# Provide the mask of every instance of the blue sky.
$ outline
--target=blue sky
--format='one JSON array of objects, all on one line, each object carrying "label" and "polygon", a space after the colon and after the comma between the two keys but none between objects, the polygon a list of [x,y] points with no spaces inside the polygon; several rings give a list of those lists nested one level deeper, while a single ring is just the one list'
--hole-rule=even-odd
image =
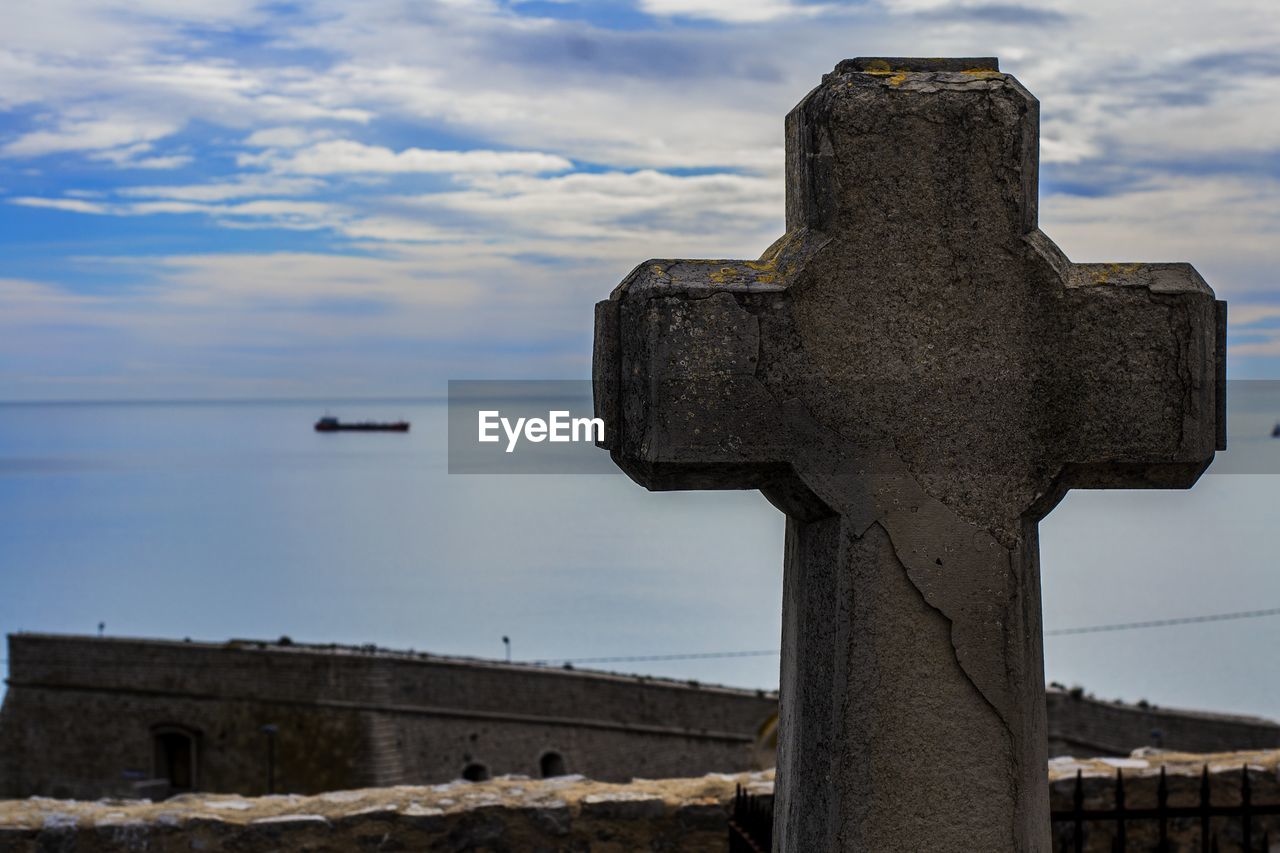
[{"label": "blue sky", "polygon": [[1041,226],[1076,260],[1191,260],[1233,308],[1231,375],[1238,378],[1280,375],[1280,294],[1275,283],[1280,157],[1280,20],[1265,2],[993,3],[921,0],[815,3],[780,0],[635,0],[631,2],[257,2],[253,0],[51,0],[7,7],[0,37],[0,400],[440,394],[447,378],[578,377],[589,370],[591,306],[638,261],[655,256],[756,256],[782,229],[782,116],[837,60],[852,55],[995,55],[1043,101]]}]

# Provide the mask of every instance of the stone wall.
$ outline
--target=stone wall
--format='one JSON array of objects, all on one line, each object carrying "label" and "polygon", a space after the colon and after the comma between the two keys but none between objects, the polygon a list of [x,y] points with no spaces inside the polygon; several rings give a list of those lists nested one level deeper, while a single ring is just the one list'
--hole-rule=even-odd
[{"label": "stone wall", "polygon": [[540,775],[539,760],[547,752],[559,753],[567,771],[607,780],[744,770],[750,766],[754,737],[776,706],[776,695],[663,680],[373,650],[241,642],[216,644],[18,634],[9,637],[9,687],[0,717],[0,796],[40,795],[89,798],[130,793],[137,782],[157,775],[153,732],[168,725],[192,733],[197,741],[197,789],[259,795],[267,790],[267,725],[275,725],[275,790],[304,793],[346,788],[441,782],[457,778],[468,764],[483,764],[489,773]]},{"label": "stone wall", "polygon": [[312,797],[281,796],[252,799],[220,795],[186,795],[162,803],[116,802],[88,803],[42,799],[0,802],[0,849],[10,853],[45,853],[64,850],[80,853],[122,853],[144,849],[158,853],[199,850],[209,853],[250,853],[285,850],[318,853],[407,850],[508,852],[589,851],[596,853],[632,853],[637,850],[718,853],[727,849],[728,805],[738,782],[761,794],[772,792],[771,779],[762,773],[611,785],[570,777],[545,780],[506,778],[478,784],[460,782],[431,786],[332,792]]},{"label": "stone wall", "polygon": [[1280,747],[1280,725],[1267,719],[1163,708],[1151,705],[1100,701],[1079,692],[1051,688],[1047,693],[1049,755],[1095,756],[1128,754],[1131,750],[1145,746],[1188,752],[1205,753],[1234,750],[1269,749]]},{"label": "stone wall", "polygon": [[[330,792],[311,797],[293,795],[256,798],[193,793],[158,803],[131,801],[79,802],[38,798],[0,802],[0,850],[15,853],[122,853],[142,849],[164,853],[196,849],[212,853],[236,853],[425,850],[442,851],[618,853],[640,850],[706,853],[726,851],[731,800],[737,785],[768,799],[772,794],[772,771],[614,784],[596,783],[575,776],[544,780],[505,778],[488,782]],[[1160,767],[1168,769],[1169,805],[1194,805],[1198,800],[1202,767],[1211,769],[1211,797],[1215,806],[1240,803],[1241,767],[1248,767],[1253,803],[1280,803],[1280,751],[1199,755],[1171,753],[1136,755],[1125,759],[1052,760],[1048,769],[1053,810],[1070,810],[1077,772],[1084,779],[1085,809],[1112,809],[1117,769],[1125,774],[1126,805],[1134,809],[1154,806]],[[1190,853],[1201,850],[1198,821],[1171,821],[1169,853]],[[1241,851],[1239,821],[1218,817],[1211,826],[1221,853]],[[1156,827],[1153,821],[1129,821],[1126,827],[1130,850],[1155,850]],[[1109,853],[1115,833],[1114,824],[1086,824],[1085,851]],[[1254,819],[1254,850],[1265,834],[1280,841],[1280,817]],[[1071,849],[1069,822],[1054,826],[1054,849]]]},{"label": "stone wall", "polygon": [[[776,711],[776,695],[665,680],[363,649],[240,642],[218,644],[18,634],[9,637],[9,689],[0,716],[0,796],[38,795],[86,798],[137,795],[139,782],[156,776],[154,727],[173,725],[196,734],[198,790],[256,795],[266,792],[267,739],[262,726],[276,725],[275,791],[305,793],[375,786],[444,782],[457,778],[468,763],[484,764],[491,774],[540,775],[539,758],[550,751],[562,756],[567,771],[606,781],[746,770],[753,764],[753,743],[762,724]],[[1064,690],[1048,690],[1050,755],[1122,754],[1152,743],[1157,730],[1165,748],[1195,751],[1280,747],[1280,726],[1267,720],[1108,703]]]}]

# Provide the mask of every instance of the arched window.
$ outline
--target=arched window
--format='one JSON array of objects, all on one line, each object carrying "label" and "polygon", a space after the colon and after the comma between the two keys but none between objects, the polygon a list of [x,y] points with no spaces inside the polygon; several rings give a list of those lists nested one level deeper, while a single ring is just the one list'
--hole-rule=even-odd
[{"label": "arched window", "polygon": [[170,794],[196,790],[198,782],[198,750],[199,732],[183,726],[173,725],[160,725],[152,727],[152,733],[155,777],[167,781]]},{"label": "arched window", "polygon": [[466,765],[462,773],[462,778],[471,782],[480,782],[488,780],[492,777],[489,768],[486,764],[478,762],[471,762]]},{"label": "arched window", "polygon": [[539,760],[540,773],[542,778],[548,778],[567,775],[567,772],[564,758],[559,752],[553,751],[548,751],[543,753]]}]

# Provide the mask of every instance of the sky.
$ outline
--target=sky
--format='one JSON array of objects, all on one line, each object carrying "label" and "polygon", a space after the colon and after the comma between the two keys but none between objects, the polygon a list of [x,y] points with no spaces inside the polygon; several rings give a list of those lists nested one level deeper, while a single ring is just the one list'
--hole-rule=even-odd
[{"label": "sky", "polygon": [[780,0],[620,0],[616,2],[477,2],[180,0],[48,0],[6,7],[0,35],[0,400],[213,398],[441,394],[448,378],[580,378],[589,374],[591,306],[638,262],[650,257],[755,257],[782,232],[782,117],[838,60],[853,55],[994,55],[1043,102],[1041,225],[1076,261],[1191,260],[1231,307],[1232,378],[1275,377],[1280,360],[1280,292],[1273,280],[1280,209],[1274,204],[1280,161],[1280,18],[1267,2],[986,3],[921,0],[815,3]]},{"label": "sky", "polygon": [[[646,257],[756,257],[783,232],[783,115],[841,59],[853,56],[995,56],[1042,101],[1040,226],[1076,261],[1191,261],[1230,307],[1229,375],[1234,379],[1280,378],[1280,108],[1280,17],[1266,0],[1035,3],[895,0],[847,3],[788,0],[621,0],[617,2],[341,0],[46,0],[6,5],[0,30],[0,401],[443,396],[448,379],[586,378],[590,372],[592,305]],[[1280,578],[1274,577],[1274,476],[1209,476],[1191,493],[1072,493],[1042,529],[1047,628],[1280,606]],[[1280,635],[1274,620],[1114,642],[1102,636],[1048,640],[1049,677],[1119,695],[1280,716],[1280,680],[1257,677]],[[782,518],[753,497],[714,534],[762,553],[755,570],[777,572]],[[719,507],[718,496],[652,497],[623,482],[651,512],[637,536],[661,560],[655,535],[689,507]],[[546,647],[548,655],[760,648],[766,641],[705,632],[671,647]],[[767,685],[777,664],[762,660],[754,670],[671,670],[732,683]],[[670,536],[681,572],[718,550],[711,533],[703,542]],[[752,613],[777,613],[777,584],[751,600]],[[483,639],[440,650],[496,654],[488,626]],[[52,588],[34,574],[12,582],[45,599]]]}]

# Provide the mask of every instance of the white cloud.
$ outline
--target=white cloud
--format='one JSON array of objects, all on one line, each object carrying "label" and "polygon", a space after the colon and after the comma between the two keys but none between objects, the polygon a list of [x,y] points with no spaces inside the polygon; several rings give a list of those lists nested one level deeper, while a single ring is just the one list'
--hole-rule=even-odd
[{"label": "white cloud", "polygon": [[277,228],[295,230],[339,229],[353,217],[341,204],[275,199],[260,199],[232,204],[222,204],[168,199],[151,201],[91,201],[79,198],[48,198],[23,196],[9,199],[10,203],[21,206],[51,209],[84,214],[126,217],[164,215],[203,214],[228,227],[241,228]]},{"label": "white cloud", "polygon": [[787,17],[819,15],[831,9],[831,4],[806,4],[793,2],[789,0],[640,0],[639,7],[648,14],[665,17],[680,16],[714,20],[732,23],[754,23],[765,22]]},{"label": "white cloud", "polygon": [[[276,253],[174,256],[159,259],[155,269],[169,285],[165,300],[211,305],[233,310],[240,304],[288,301],[301,306],[325,299],[383,299],[401,308],[411,305],[460,306],[472,303],[483,290],[481,276],[468,278],[464,269],[431,268],[429,262],[390,257],[368,257],[280,252]],[[481,271],[496,264],[492,261],[480,265]]]},{"label": "white cloud", "polygon": [[179,128],[176,123],[155,119],[134,119],[117,117],[61,121],[55,130],[33,131],[22,135],[0,146],[0,157],[31,157],[70,151],[89,151],[114,148],[148,142],[171,134]]},{"label": "white cloud", "polygon": [[160,155],[151,154],[154,148],[151,143],[141,142],[124,147],[94,152],[88,155],[90,159],[109,162],[121,168],[159,170],[176,169],[190,164],[194,160],[193,156],[182,154]]},{"label": "white cloud", "polygon": [[1264,340],[1234,343],[1230,346],[1228,354],[1231,358],[1256,357],[1275,357],[1280,356],[1280,333],[1269,333]]},{"label": "white cloud", "polygon": [[667,235],[682,242],[690,235],[711,236],[738,244],[744,234],[758,237],[763,230],[780,226],[783,209],[781,183],[774,179],[728,174],[676,176],[650,170],[635,172],[581,173],[545,178],[518,175],[474,178],[467,190],[418,196],[413,202],[423,208],[447,209],[483,218],[495,232],[534,234],[553,240]]},{"label": "white cloud", "polygon": [[303,196],[323,186],[318,179],[256,175],[235,181],[201,185],[145,186],[122,189],[113,200],[95,196],[13,198],[11,203],[91,214],[129,217],[203,214],[227,227],[273,227],[310,230],[330,229],[353,240],[397,243],[462,243],[547,256],[567,255],[579,262],[602,261],[625,266],[660,244],[668,254],[756,256],[781,233],[783,208],[782,185],[778,178],[731,174],[677,176],[650,170],[619,172],[544,175],[481,173],[461,176],[463,189],[412,196],[382,196],[373,210],[331,202],[280,198],[287,195]]},{"label": "white cloud", "polygon": [[1076,261],[1191,261],[1222,298],[1276,290],[1272,274],[1280,241],[1280,212],[1274,204],[1280,185],[1274,178],[1209,175],[1150,178],[1137,188],[1094,197],[1055,195],[1040,200],[1041,227]]},{"label": "white cloud", "polygon": [[301,127],[272,127],[258,130],[246,137],[243,142],[246,146],[261,148],[291,148],[300,147],[313,141],[322,136],[327,132]]},{"label": "white cloud", "polygon": [[51,323],[65,323],[72,319],[86,319],[101,303],[101,299],[75,294],[47,284],[23,279],[0,278],[0,308],[6,325],[17,326]]},{"label": "white cloud", "polygon": [[563,157],[533,151],[507,151],[473,150],[458,151],[409,148],[399,152],[350,140],[333,140],[316,144],[301,150],[286,159],[267,158],[264,162],[276,171],[299,174],[322,175],[357,173],[452,173],[559,172],[571,169],[573,164]]},{"label": "white cloud", "polygon": [[67,198],[60,199],[33,197],[18,197],[10,199],[10,203],[21,206],[51,209],[90,214],[106,214],[110,212],[110,206],[97,202],[93,202],[81,199]]},{"label": "white cloud", "polygon": [[248,197],[304,195],[315,191],[323,186],[323,182],[313,178],[248,175],[235,180],[188,185],[149,185],[123,188],[119,192],[120,196],[140,198],[154,198],[200,202],[215,202]]},{"label": "white cloud", "polygon": [[[800,88],[788,92],[776,82],[738,80],[726,85],[719,81],[664,79],[649,81],[620,79],[603,86],[599,77],[523,81],[506,74],[477,73],[463,66],[444,79],[439,70],[383,61],[342,64],[312,84],[317,88],[337,87],[363,102],[378,104],[383,111],[415,121],[457,127],[514,148],[546,150],[576,160],[624,167],[781,169],[782,117]],[[672,99],[672,86],[682,86],[682,98]]]},{"label": "white cloud", "polygon": [[1231,305],[1229,313],[1229,321],[1232,328],[1244,328],[1280,318],[1280,305],[1270,304],[1245,304],[1241,305]]},{"label": "white cloud", "polygon": [[[1234,297],[1233,326],[1240,330],[1275,318],[1264,297],[1275,292],[1276,184],[1261,166],[1280,146],[1276,111],[1280,22],[1268,4],[1229,0],[1227,6],[1143,0],[1122,8],[1097,0],[1054,5],[935,0],[819,5],[781,0],[644,0],[641,9],[666,20],[651,30],[623,31],[527,14],[496,3],[407,4],[399,0],[315,0],[300,11],[239,0],[211,5],[193,0],[49,0],[16,8],[0,34],[0,110],[15,111],[0,149],[10,161],[55,152],[83,152],[76,169],[187,168],[196,177],[164,182],[153,176],[110,191],[111,181],[84,182],[93,194],[75,192],[49,171],[40,187],[14,168],[15,204],[109,217],[188,216],[193,227],[306,229],[332,253],[236,255],[234,261],[192,258],[146,267],[156,293],[110,302],[111,311],[148,316],[165,308],[166,324],[191,341],[271,340],[269,326],[283,311],[298,339],[323,348],[326,335],[400,333],[408,337],[469,335],[478,342],[557,333],[583,347],[590,305],[639,259],[651,256],[754,256],[780,232],[782,217],[782,118],[820,76],[848,54],[987,55],[1003,43],[1002,61],[1042,100],[1042,160],[1050,180],[1101,188],[1099,197],[1048,195],[1040,205],[1043,227],[1077,260],[1192,260],[1221,294]],[[334,299],[377,298],[397,307],[390,315],[352,320],[347,328],[305,314],[308,292]],[[408,196],[412,174],[450,175],[449,191]],[[247,49],[239,34],[250,31],[263,49]],[[204,324],[181,319],[197,305]],[[83,319],[105,303],[77,307]],[[692,17],[724,26],[685,26]]]}]

